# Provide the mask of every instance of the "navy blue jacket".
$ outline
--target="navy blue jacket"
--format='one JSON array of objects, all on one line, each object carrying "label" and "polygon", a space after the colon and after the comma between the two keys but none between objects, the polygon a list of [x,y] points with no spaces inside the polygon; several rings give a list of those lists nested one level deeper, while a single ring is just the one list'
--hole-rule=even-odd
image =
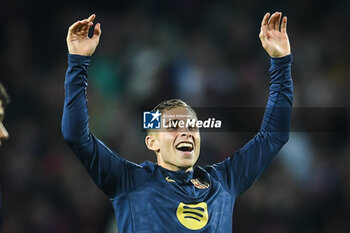
[{"label": "navy blue jacket", "polygon": [[63,137],[86,168],[94,181],[103,192],[110,198],[115,211],[119,233],[164,233],[187,232],[206,232],[227,233],[232,231],[232,219],[234,203],[237,196],[244,192],[262,173],[288,139],[293,96],[293,90],[291,76],[291,70],[292,54],[281,58],[272,58],[270,72],[270,92],[267,105],[259,133],[243,147],[222,162],[201,168],[197,166],[190,172],[178,171],[174,172],[165,169],[152,162],[145,162],[139,165],[122,158],[94,136],[88,129],[88,112],[86,94],[88,81],[87,76],[87,71],[90,61],[90,57],[75,55],[68,55],[68,68],[65,81],[65,98],[62,123],[62,129]]}]

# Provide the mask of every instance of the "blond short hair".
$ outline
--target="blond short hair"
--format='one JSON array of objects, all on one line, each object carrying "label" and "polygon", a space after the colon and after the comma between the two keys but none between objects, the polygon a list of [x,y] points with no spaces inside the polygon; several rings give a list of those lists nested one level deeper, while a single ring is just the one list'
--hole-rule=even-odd
[{"label": "blond short hair", "polygon": [[[158,109],[160,113],[162,113],[166,110],[170,110],[178,107],[182,107],[186,108],[192,112],[193,112],[196,117],[197,115],[193,108],[189,105],[183,101],[179,99],[169,99],[171,100],[167,100],[163,101],[160,103],[150,111],[155,112],[156,112]],[[149,134],[152,130],[153,129],[147,129],[147,134]]]}]

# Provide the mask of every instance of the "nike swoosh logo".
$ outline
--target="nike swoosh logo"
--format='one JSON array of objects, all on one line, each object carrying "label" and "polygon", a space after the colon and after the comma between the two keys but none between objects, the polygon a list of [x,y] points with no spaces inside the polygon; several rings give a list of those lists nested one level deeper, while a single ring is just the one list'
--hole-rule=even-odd
[{"label": "nike swoosh logo", "polygon": [[175,182],[175,180],[169,178],[169,177],[168,175],[165,179],[167,180],[165,181],[171,182]]}]

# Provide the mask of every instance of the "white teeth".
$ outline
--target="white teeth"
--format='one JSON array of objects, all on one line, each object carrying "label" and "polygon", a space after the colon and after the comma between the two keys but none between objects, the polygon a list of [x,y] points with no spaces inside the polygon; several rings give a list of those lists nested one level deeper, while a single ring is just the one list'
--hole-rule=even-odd
[{"label": "white teeth", "polygon": [[176,148],[186,147],[193,148],[193,145],[191,143],[187,143],[183,142],[183,143],[178,144]]}]

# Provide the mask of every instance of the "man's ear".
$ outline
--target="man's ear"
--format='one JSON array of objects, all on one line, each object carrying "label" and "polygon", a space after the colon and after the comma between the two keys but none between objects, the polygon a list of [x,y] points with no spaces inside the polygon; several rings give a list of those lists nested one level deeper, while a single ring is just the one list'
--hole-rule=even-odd
[{"label": "man's ear", "polygon": [[156,137],[154,136],[156,135],[147,135],[145,139],[145,142],[148,149],[156,152],[159,151],[159,143]]}]

